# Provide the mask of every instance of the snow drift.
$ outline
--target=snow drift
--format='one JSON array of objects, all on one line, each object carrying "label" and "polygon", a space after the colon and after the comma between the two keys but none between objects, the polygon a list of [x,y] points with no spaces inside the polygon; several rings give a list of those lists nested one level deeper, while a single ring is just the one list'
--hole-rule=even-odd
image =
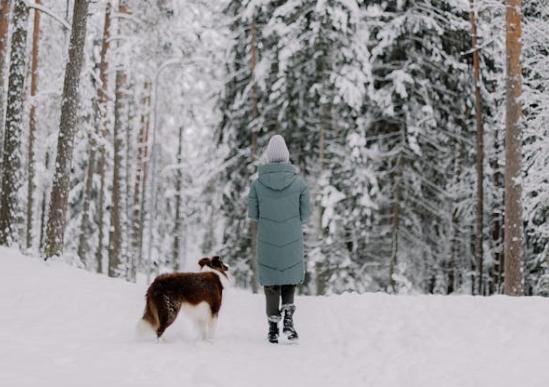
[{"label": "snow drift", "polygon": [[549,302],[543,298],[403,296],[375,294],[322,297],[297,297],[296,323],[301,339],[298,346],[272,345],[265,341],[267,325],[264,315],[263,297],[232,289],[226,292],[215,343],[200,342],[189,321],[181,318],[165,333],[165,343],[156,343],[155,339],[136,340],[135,327],[143,312],[145,285],[136,285],[79,270],[57,262],[45,262],[23,256],[11,250],[0,248],[0,386],[262,386],[437,386],[548,386],[547,352],[549,348]]}]

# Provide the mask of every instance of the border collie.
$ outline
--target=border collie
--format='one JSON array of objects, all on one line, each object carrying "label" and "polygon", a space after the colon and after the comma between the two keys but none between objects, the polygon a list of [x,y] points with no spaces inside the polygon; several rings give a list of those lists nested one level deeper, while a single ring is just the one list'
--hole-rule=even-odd
[{"label": "border collie", "polygon": [[227,272],[228,268],[221,260],[219,256],[201,258],[198,262],[202,272],[194,273],[170,273],[157,276],[149,287],[146,294],[146,306],[141,322],[155,332],[158,339],[160,339],[165,330],[174,322],[179,312],[183,312],[190,316],[200,331],[203,340],[213,340],[218,315],[222,301],[222,294],[224,287],[228,282]]}]

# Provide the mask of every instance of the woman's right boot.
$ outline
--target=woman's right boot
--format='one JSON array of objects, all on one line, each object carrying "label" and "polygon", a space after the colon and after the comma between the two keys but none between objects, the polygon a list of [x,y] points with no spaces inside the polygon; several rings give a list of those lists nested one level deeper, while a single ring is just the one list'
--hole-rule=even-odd
[{"label": "woman's right boot", "polygon": [[278,323],[280,322],[281,318],[280,316],[274,315],[268,317],[269,326],[268,337],[268,341],[271,343],[278,343],[279,333]]}]

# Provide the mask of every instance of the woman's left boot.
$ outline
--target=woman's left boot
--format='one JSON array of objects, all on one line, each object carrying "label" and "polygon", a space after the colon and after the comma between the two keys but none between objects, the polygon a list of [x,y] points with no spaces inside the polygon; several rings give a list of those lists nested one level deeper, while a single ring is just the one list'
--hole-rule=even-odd
[{"label": "woman's left boot", "polygon": [[271,343],[278,343],[279,333],[279,331],[278,324],[281,318],[278,315],[268,316],[269,327],[268,336],[268,341]]},{"label": "woman's left boot", "polygon": [[298,334],[294,327],[293,320],[293,315],[296,308],[294,304],[288,304],[282,306],[282,311],[284,312],[283,323],[283,333],[286,337],[288,341],[296,341],[298,338]]}]

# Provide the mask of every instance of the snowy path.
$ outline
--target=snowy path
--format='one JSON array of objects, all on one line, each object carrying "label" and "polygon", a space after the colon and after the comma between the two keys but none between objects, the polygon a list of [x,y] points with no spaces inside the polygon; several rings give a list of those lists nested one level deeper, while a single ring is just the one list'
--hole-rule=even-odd
[{"label": "snowy path", "polygon": [[234,290],[227,292],[215,343],[197,342],[188,322],[181,319],[166,332],[166,342],[136,341],[134,337],[135,324],[142,312],[145,287],[95,275],[57,263],[44,264],[38,260],[23,257],[10,250],[0,248],[0,386],[232,386],[236,387],[297,386],[422,386],[498,386],[545,387],[549,385],[549,300],[540,298],[514,299],[503,297],[482,298],[460,297],[397,297],[378,294],[325,297],[302,297],[297,299],[296,325],[302,337],[298,346],[272,345],[265,342],[266,325],[262,297]]}]

